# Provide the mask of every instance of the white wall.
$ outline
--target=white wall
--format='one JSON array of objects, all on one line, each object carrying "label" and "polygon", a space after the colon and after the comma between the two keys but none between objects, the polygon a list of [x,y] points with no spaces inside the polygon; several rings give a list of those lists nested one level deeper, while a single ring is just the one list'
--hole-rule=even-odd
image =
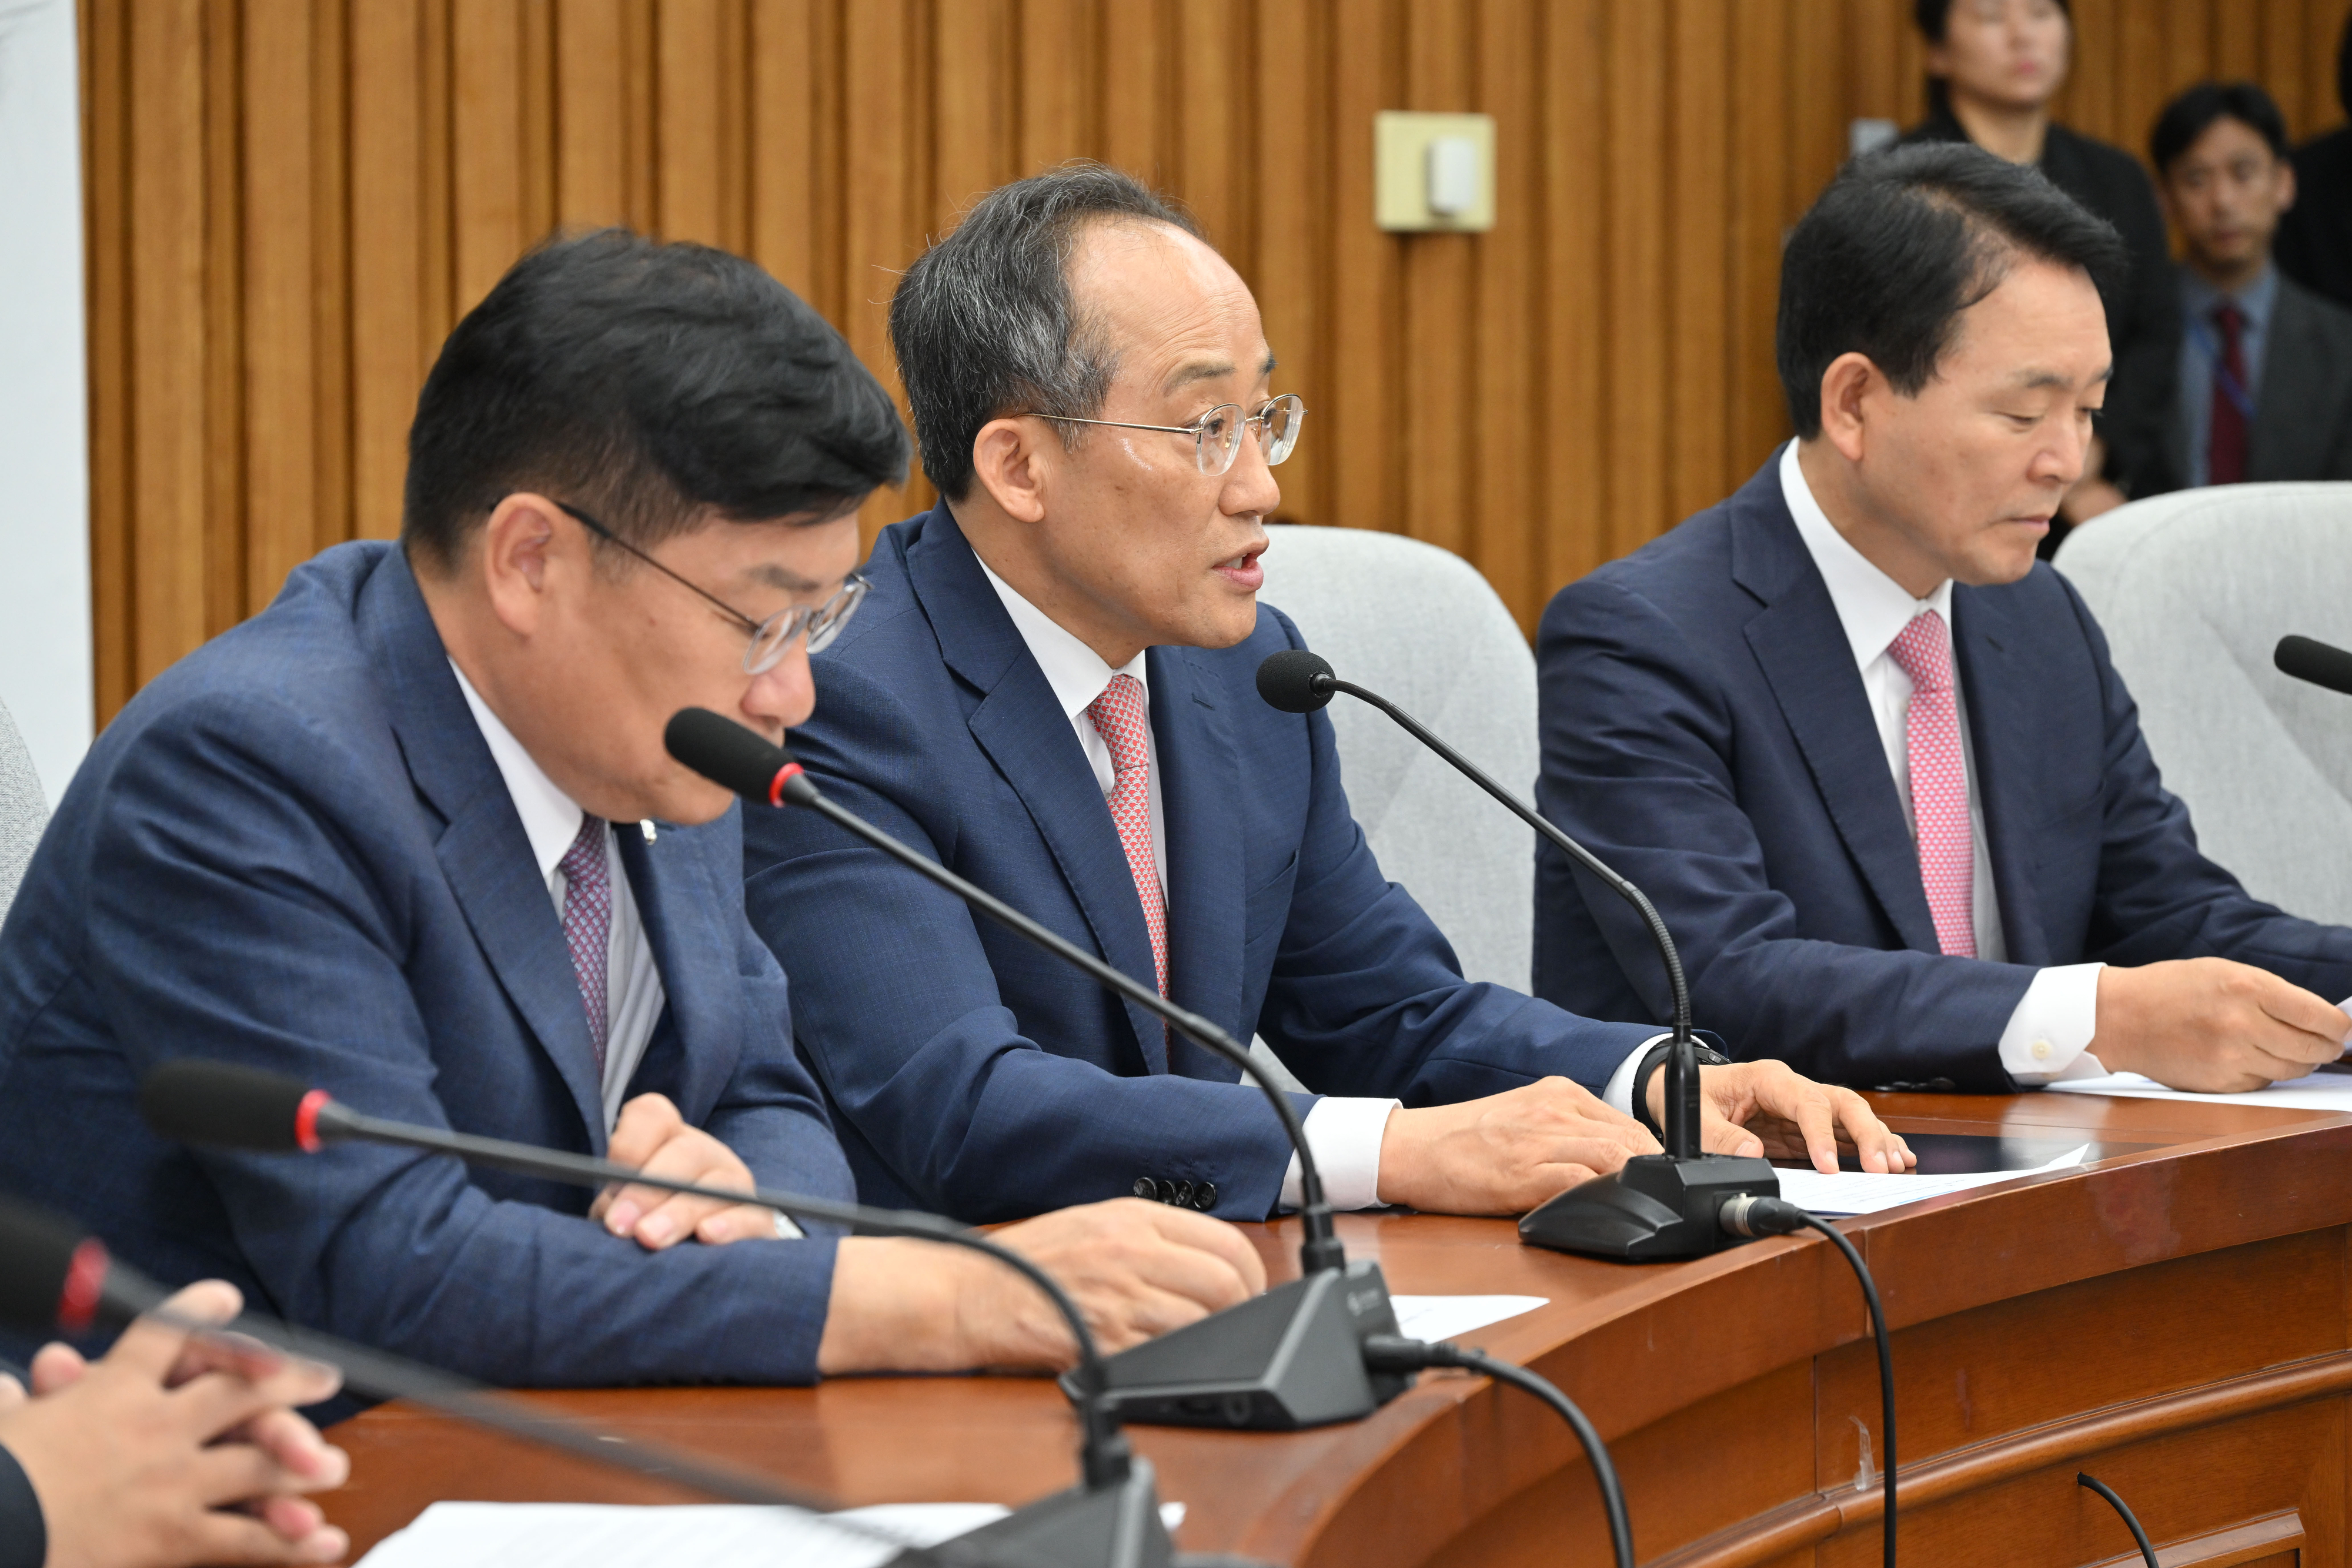
[{"label": "white wall", "polygon": [[52,803],[58,800],[91,739],[93,718],[81,208],[79,159],[77,46],[73,0],[0,0],[0,697],[18,726]]}]

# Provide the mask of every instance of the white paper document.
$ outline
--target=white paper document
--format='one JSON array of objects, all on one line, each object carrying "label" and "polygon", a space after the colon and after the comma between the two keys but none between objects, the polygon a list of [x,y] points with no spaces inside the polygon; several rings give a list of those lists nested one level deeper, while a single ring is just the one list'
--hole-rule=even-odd
[{"label": "white paper document", "polygon": [[1833,1218],[1874,1213],[1932,1197],[2079,1166],[2089,1154],[2087,1143],[2040,1166],[2029,1169],[1946,1175],[1886,1175],[1843,1171],[1826,1176],[1810,1168],[1783,1168],[1778,1171],[1782,1198],[1822,1217]]},{"label": "white paper document", "polygon": [[2295,1080],[2277,1082],[2265,1089],[2238,1093],[2201,1093],[2172,1089],[2139,1074],[2126,1072],[2046,1084],[2047,1090],[2130,1097],[2280,1107],[2319,1112],[2352,1112],[2352,1073],[2324,1071]]},{"label": "white paper document", "polygon": [[1430,1342],[1444,1341],[1546,1305],[1549,1299],[1524,1295],[1397,1295],[1391,1297],[1402,1336]]}]

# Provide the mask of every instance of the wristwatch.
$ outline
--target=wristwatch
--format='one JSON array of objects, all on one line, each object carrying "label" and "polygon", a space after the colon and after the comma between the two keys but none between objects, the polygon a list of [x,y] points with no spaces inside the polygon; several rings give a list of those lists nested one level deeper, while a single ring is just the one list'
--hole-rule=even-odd
[{"label": "wristwatch", "polygon": [[[1664,1130],[1648,1111],[1646,1091],[1651,1076],[1664,1063],[1674,1046],[1670,1036],[1650,1049],[1638,1067],[1633,1080],[1631,1103],[1633,1113],[1640,1123],[1663,1141]],[[1696,1060],[1699,1066],[1721,1066],[1733,1064],[1733,1059],[1700,1042],[1694,1041]]]}]

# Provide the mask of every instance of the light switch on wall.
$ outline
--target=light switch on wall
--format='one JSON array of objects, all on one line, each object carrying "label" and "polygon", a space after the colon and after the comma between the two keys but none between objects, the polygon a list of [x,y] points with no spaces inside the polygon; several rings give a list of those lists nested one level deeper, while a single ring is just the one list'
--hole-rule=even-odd
[{"label": "light switch on wall", "polygon": [[1484,232],[1495,225],[1495,119],[1486,115],[1383,111],[1375,115],[1376,222],[1380,229],[1395,232]]}]

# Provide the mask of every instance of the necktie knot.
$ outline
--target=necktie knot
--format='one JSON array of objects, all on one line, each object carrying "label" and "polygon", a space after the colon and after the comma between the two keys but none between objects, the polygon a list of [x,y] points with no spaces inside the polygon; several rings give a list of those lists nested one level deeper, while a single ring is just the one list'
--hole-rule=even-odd
[{"label": "necktie knot", "polygon": [[2234,302],[2225,299],[2215,306],[2211,313],[2212,319],[2227,345],[2235,347],[2247,319],[2242,310]]},{"label": "necktie knot", "polygon": [[1106,688],[1086,709],[1109,752],[1115,775],[1124,775],[1147,765],[1149,754],[1142,684],[1133,676],[1123,673],[1114,674]]},{"label": "necktie knot", "polygon": [[1911,680],[1916,692],[1949,691],[1954,685],[1949,642],[1942,618],[1932,609],[1917,614],[1893,641],[1887,653]]}]

